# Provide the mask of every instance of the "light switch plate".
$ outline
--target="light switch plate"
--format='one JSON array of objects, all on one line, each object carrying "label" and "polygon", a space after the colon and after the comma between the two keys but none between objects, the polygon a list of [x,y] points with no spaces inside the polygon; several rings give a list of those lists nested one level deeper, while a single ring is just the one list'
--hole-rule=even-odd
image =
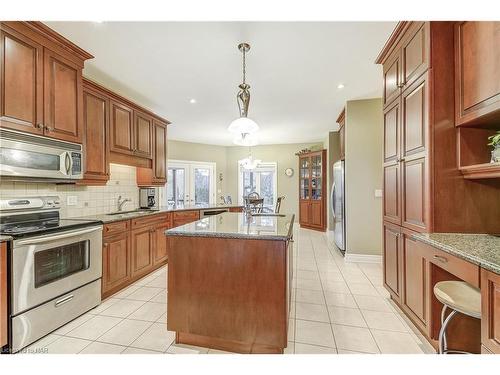
[{"label": "light switch plate", "polygon": [[73,206],[77,205],[78,199],[77,201],[77,196],[67,196],[67,205],[69,206]]},{"label": "light switch plate", "polygon": [[375,194],[374,194],[376,198],[381,198],[383,194],[382,190],[380,189],[375,189]]}]

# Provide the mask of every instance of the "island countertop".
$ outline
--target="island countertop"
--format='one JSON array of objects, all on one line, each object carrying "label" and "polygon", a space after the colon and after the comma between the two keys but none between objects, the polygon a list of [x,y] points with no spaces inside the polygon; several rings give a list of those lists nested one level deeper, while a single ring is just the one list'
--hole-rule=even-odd
[{"label": "island countertop", "polygon": [[218,215],[206,217],[197,221],[164,231],[167,236],[186,236],[243,239],[284,240],[289,240],[292,236],[293,231],[294,215],[292,214],[252,216],[248,216],[243,213],[234,213],[226,212]]}]

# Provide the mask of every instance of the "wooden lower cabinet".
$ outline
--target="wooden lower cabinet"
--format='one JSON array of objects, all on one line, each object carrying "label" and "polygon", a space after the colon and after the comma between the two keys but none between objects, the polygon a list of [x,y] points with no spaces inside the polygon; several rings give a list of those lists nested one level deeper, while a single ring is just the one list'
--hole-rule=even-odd
[{"label": "wooden lower cabinet", "polygon": [[131,234],[132,240],[132,276],[142,275],[148,272],[153,265],[153,241],[155,229],[150,227],[145,227],[137,230],[133,230]]},{"label": "wooden lower cabinet", "polygon": [[176,227],[187,224],[194,221],[199,220],[199,210],[189,210],[185,211],[173,212],[173,227]]},{"label": "wooden lower cabinet", "polygon": [[402,256],[403,260],[402,265],[402,274],[403,280],[402,299],[401,303],[404,310],[411,318],[414,323],[424,332],[428,332],[430,315],[429,308],[430,295],[429,292],[429,273],[430,267],[426,257],[425,250],[421,243],[412,238],[412,232],[405,229],[402,230]]},{"label": "wooden lower cabinet", "polygon": [[482,314],[481,325],[481,339],[483,347],[495,354],[500,354],[500,275],[483,269],[481,271]]},{"label": "wooden lower cabinet", "polygon": [[3,241],[0,245],[0,348],[8,343],[8,327],[7,292],[7,244]]},{"label": "wooden lower cabinet", "polygon": [[389,223],[384,223],[384,235],[383,239],[384,247],[383,262],[384,260],[383,269],[383,275],[384,285],[391,295],[392,298],[399,303],[401,302],[402,282],[402,263],[403,259],[401,229],[400,227]]},{"label": "wooden lower cabinet", "polygon": [[104,295],[122,285],[127,283],[131,278],[131,265],[130,261],[131,255],[131,248],[130,233],[126,231],[103,239],[103,258],[102,289],[102,294]]},{"label": "wooden lower cabinet", "polygon": [[167,260],[168,258],[169,238],[165,236],[164,232],[172,226],[170,222],[166,222],[168,223],[163,223],[156,226],[154,230],[154,237],[153,242],[154,240],[153,263],[155,265],[161,263]]}]

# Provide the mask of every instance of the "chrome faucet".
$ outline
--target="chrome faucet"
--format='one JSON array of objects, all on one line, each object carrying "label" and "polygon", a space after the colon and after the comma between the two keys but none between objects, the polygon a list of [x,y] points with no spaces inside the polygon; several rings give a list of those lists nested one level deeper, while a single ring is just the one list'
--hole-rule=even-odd
[{"label": "chrome faucet", "polygon": [[123,205],[127,202],[131,202],[131,199],[129,198],[122,199],[122,198],[121,194],[118,198],[117,205],[118,203],[118,211],[122,211],[122,209]]}]

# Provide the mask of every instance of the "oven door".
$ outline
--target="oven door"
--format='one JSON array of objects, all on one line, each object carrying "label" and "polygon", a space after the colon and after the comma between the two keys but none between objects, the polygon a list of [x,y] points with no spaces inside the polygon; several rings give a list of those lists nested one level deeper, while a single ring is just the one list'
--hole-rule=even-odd
[{"label": "oven door", "polygon": [[6,139],[0,140],[0,175],[7,176],[47,178],[62,179],[77,179],[82,178],[81,169],[81,151],[72,151],[46,145],[27,143]]},{"label": "oven door", "polygon": [[94,226],[54,233],[46,235],[16,240],[13,245],[11,278],[12,282],[12,314],[16,315],[100,278],[102,274],[102,226]]}]

